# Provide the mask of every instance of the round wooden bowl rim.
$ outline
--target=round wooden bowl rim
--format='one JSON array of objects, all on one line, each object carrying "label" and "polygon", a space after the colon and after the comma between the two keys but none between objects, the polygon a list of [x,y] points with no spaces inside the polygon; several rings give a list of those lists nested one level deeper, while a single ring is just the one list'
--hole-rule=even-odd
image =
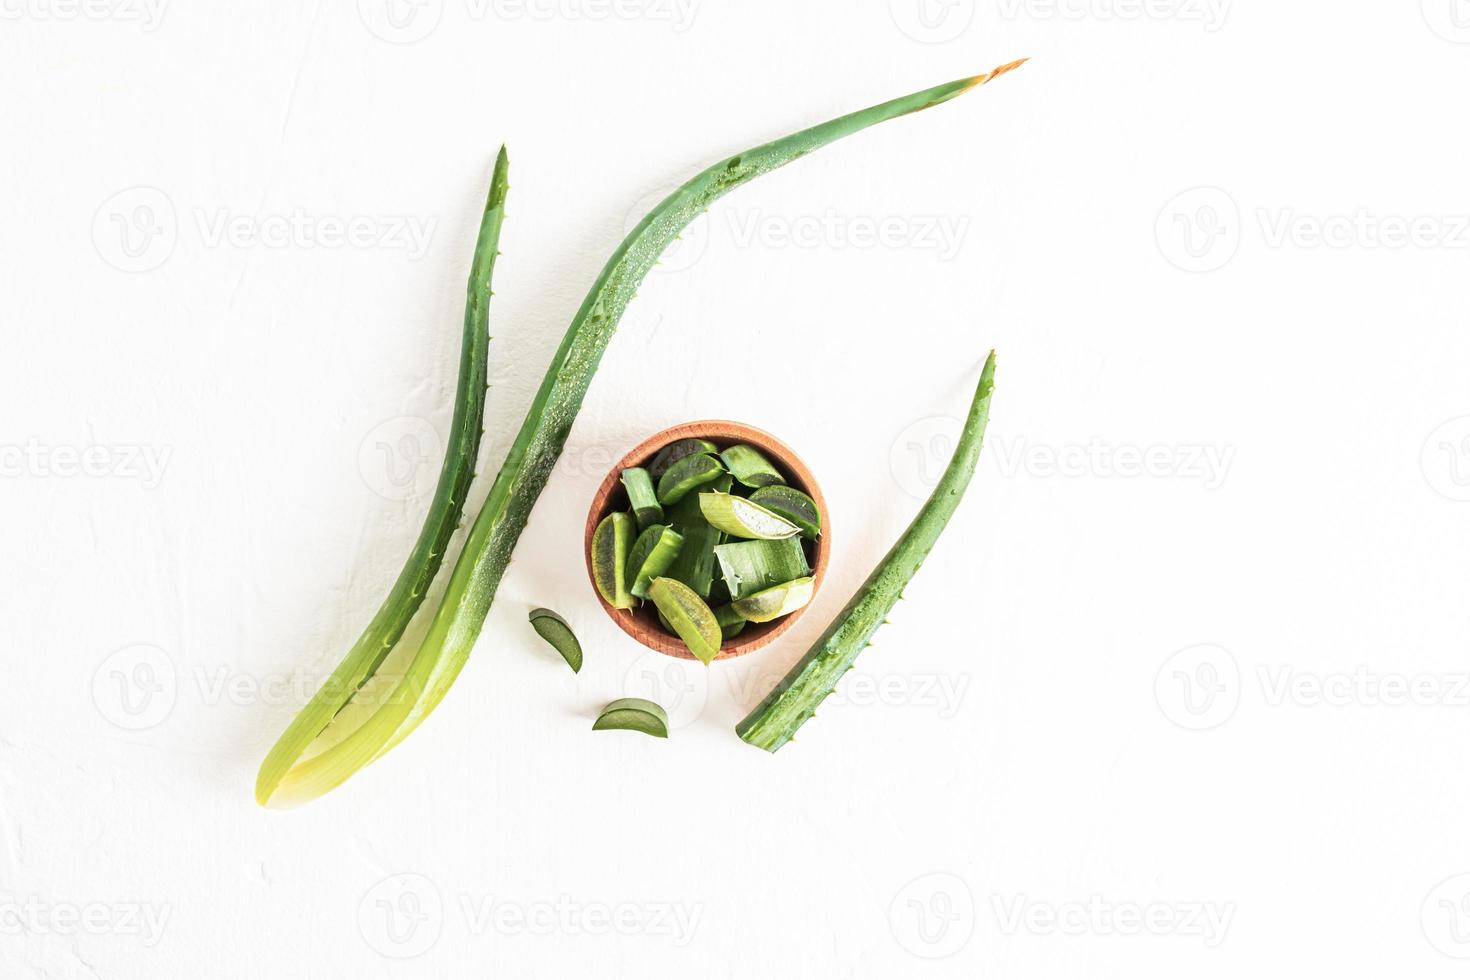
[{"label": "round wooden bowl rim", "polygon": [[[659,449],[681,438],[703,438],[726,444],[746,442],[764,451],[792,478],[792,485],[812,498],[822,518],[822,533],[816,538],[812,566],[814,582],[813,600],[822,585],[830,552],[830,519],[826,502],[812,473],[794,450],[769,432],[742,423],[726,420],[702,420],[670,427],[647,438],[630,451],[612,468],[592,498],[584,534],[584,557],[591,589],[604,610],[626,634],[652,650],[679,658],[695,660],[681,640],[667,633],[658,625],[650,603],[641,610],[618,610],[612,607],[596,588],[591,555],[592,538],[598,524],[611,509],[610,502],[619,489],[622,469],[646,464]],[[771,623],[750,623],[738,636],[723,643],[716,659],[728,659],[749,653],[774,641],[794,624],[812,603]]]}]

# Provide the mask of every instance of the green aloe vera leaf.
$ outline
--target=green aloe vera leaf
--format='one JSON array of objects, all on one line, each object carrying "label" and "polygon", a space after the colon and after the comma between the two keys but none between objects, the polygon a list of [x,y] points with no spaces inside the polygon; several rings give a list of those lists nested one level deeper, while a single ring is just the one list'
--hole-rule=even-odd
[{"label": "green aloe vera leaf", "polygon": [[[683,535],[683,544],[677,557],[665,574],[690,586],[703,598],[709,599],[714,579],[716,566],[714,547],[726,541],[724,533],[712,527],[704,518],[697,494],[689,494],[668,510],[668,519],[671,526]],[[728,491],[733,480],[727,473],[709,485],[717,490]]]},{"label": "green aloe vera leaf", "polygon": [[625,698],[613,701],[605,707],[594,722],[592,730],[625,730],[638,732],[660,738],[668,738],[669,726],[666,712],[660,705],[642,698]]},{"label": "green aloe vera leaf", "polygon": [[711,609],[692,589],[677,580],[661,577],[654,580],[649,591],[649,597],[695,658],[708,665],[718,654],[722,639],[720,625]]},{"label": "green aloe vera leaf", "polygon": [[678,636],[677,632],[662,611],[656,609],[657,618],[662,628],[671,635]]},{"label": "green aloe vera leaf", "polygon": [[717,546],[714,550],[724,583],[732,600],[746,597],[764,589],[809,575],[810,570],[800,538],[791,537],[786,539],[740,541]]},{"label": "green aloe vera leaf", "polygon": [[489,340],[488,314],[508,187],[508,156],[503,146],[497,157],[476,242],[468,282],[458,379],[448,442],[439,478],[423,527],[407,561],[378,612],[326,682],[286,728],[263,761],[257,776],[256,799],[264,805],[285,775],[351,699],[376,672],[401,637],[422,602],[441,565],[450,540],[460,522],[474,472],[484,428]]},{"label": "green aloe vera leaf", "polygon": [[714,609],[716,620],[720,626],[723,640],[728,640],[738,636],[749,622],[735,610],[733,605],[727,604]]},{"label": "green aloe vera leaf", "polygon": [[595,370],[629,302],[662,253],[693,219],[726,193],[830,143],[885,121],[937,106],[1005,74],[1022,63],[1016,61],[984,74],[947,83],[852,113],[719,161],[678,188],[638,223],[612,255],[570,324],[468,537],[448,583],[444,598],[403,674],[380,707],[338,742],[297,764],[282,778],[257,785],[257,800],[283,806],[307,802],[329,792],[407,737],[442,701],[472,652],[516,543],[568,437]]},{"label": "green aloe vera leaf", "polygon": [[629,560],[636,536],[634,519],[628,513],[614,512],[605,517],[595,529],[591,549],[594,581],[599,592],[609,605],[617,609],[633,609],[637,604],[629,589],[630,581]]},{"label": "green aloe vera leaf", "polygon": [[726,472],[717,457],[702,453],[687,456],[674,463],[659,479],[657,496],[660,503],[668,507],[676,504],[692,491],[716,480]]},{"label": "green aloe vera leaf", "polygon": [[689,455],[699,453],[718,454],[717,444],[708,440],[696,438],[685,438],[673,442],[659,450],[648,467],[649,475],[655,480],[659,479],[673,463]]},{"label": "green aloe vera leaf", "polygon": [[699,496],[700,505],[706,520],[714,527],[734,537],[744,539],[781,539],[796,536],[801,532],[798,525],[750,500],[727,493],[701,492]]},{"label": "green aloe vera leaf", "polygon": [[813,499],[801,491],[789,486],[771,485],[755,490],[748,499],[752,502],[800,527],[803,537],[815,538],[821,534],[821,515]]},{"label": "green aloe vera leaf", "polygon": [[640,530],[646,530],[649,526],[662,523],[664,519],[664,512],[657,499],[654,488],[648,471],[642,468],[635,467],[623,470],[621,480],[629,499],[631,509]]},{"label": "green aloe vera leaf", "polygon": [[736,728],[738,735],[752,745],[774,752],[789,741],[835,687],[892,609],[947,525],[972,478],[979,457],[988,420],[994,384],[995,354],[990,352],[954,453],[935,489],[916,517],[838,616],[804,656],[757,707]]},{"label": "green aloe vera leaf", "polygon": [[734,612],[752,622],[762,623],[774,620],[797,610],[809,603],[814,593],[814,578],[804,577],[799,579],[779,584],[734,601],[731,605]]},{"label": "green aloe vera leaf", "polygon": [[530,611],[529,620],[534,630],[560,654],[575,673],[580,672],[583,661],[583,653],[579,642],[566,620],[550,609],[538,608]]},{"label": "green aloe vera leaf", "polygon": [[636,598],[648,598],[648,589],[653,579],[664,574],[675,559],[683,544],[682,535],[665,525],[654,525],[645,530],[635,542],[629,562],[630,591]]},{"label": "green aloe vera leaf", "polygon": [[744,444],[737,444],[721,452],[720,456],[726,467],[737,481],[748,487],[756,488],[787,483],[785,478],[757,448]]}]

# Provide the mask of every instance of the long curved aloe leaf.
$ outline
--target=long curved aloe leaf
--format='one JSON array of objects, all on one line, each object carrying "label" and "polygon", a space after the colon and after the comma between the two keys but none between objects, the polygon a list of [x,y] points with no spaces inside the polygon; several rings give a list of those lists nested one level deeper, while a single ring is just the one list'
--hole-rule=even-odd
[{"label": "long curved aloe leaf", "polygon": [[468,283],[458,383],[450,435],[436,490],[416,544],[387,598],[342,662],[282,734],[262,764],[257,778],[256,797],[263,804],[274,792],[281,779],[359,689],[374,675],[401,637],[424,598],[441,565],[452,534],[460,524],[484,429],[489,338],[488,317],[492,278],[504,215],[504,203],[508,188],[508,157],[503,146],[497,157],[477,239]]},{"label": "long curved aloe leaf", "polygon": [[480,632],[515,545],[565,443],[595,371],[623,313],[647,273],[684,228],[710,204],[737,187],[839,139],[876,124],[943,103],[1019,66],[1017,61],[987,73],[937,86],[841,117],[717,162],[681,186],[643,218],[611,256],[568,328],[451,575],[445,598],[405,673],[383,705],[344,739],[290,769],[268,800],[273,806],[307,802],[331,790],[405,738],[439,704],[465,663]]},{"label": "long curved aloe leaf", "polygon": [[748,743],[773,752],[789,742],[799,727],[812,717],[818,705],[829,695],[883,622],[932,548],[958,506],[976,468],[988,419],[993,387],[995,356],[993,350],[986,362],[957,447],[936,488],[907,529],[830,626],[768,696],[736,727],[737,734]]}]

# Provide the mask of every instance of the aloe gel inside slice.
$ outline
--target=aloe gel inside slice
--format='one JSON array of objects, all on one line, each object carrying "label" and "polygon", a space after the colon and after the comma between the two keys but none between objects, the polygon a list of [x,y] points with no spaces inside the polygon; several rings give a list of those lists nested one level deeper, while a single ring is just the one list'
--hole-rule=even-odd
[{"label": "aloe gel inside slice", "polygon": [[721,574],[732,600],[737,600],[772,586],[807,576],[810,571],[800,539],[795,537],[778,540],[759,540],[735,542],[717,546],[714,550]]}]

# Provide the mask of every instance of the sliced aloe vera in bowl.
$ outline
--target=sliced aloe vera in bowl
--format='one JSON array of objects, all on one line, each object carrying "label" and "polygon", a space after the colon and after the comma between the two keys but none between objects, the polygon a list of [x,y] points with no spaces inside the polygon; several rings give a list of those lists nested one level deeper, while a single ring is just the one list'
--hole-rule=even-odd
[{"label": "sliced aloe vera in bowl", "polygon": [[[711,526],[704,517],[697,494],[689,494],[668,510],[668,523],[684,537],[683,544],[675,560],[665,573],[668,577],[676,579],[691,587],[703,598],[709,599],[715,578],[716,563],[713,548],[726,542],[726,534]],[[729,491],[732,481],[728,474],[723,474],[708,486],[718,490]]]},{"label": "sliced aloe vera in bowl", "polygon": [[747,619],[734,610],[733,606],[727,604],[713,610],[717,621],[721,628],[721,632],[723,640],[729,640],[734,638],[742,632],[748,623]]},{"label": "sliced aloe vera in bowl", "polygon": [[702,492],[699,496],[701,509],[707,521],[714,527],[734,537],[745,539],[780,539],[794,536],[800,533],[799,526],[783,517],[747,499],[726,493]]},{"label": "sliced aloe vera in bowl", "polygon": [[805,538],[816,538],[821,532],[821,516],[817,505],[810,496],[792,487],[783,485],[770,485],[758,489],[749,495],[749,501],[797,525]]},{"label": "sliced aloe vera in bowl", "polygon": [[595,529],[591,549],[594,581],[600,594],[608,604],[617,609],[633,609],[637,602],[629,590],[630,583],[628,565],[631,550],[635,542],[635,521],[628,513],[615,512],[604,518]]},{"label": "sliced aloe vera in bowl", "polygon": [[623,730],[634,731],[660,738],[668,738],[669,726],[666,711],[659,705],[643,698],[622,698],[609,703],[602,711],[592,726],[594,731],[603,730]]},{"label": "sliced aloe vera in bowl", "polygon": [[717,454],[718,450],[715,443],[705,439],[695,438],[678,439],[661,449],[654,457],[648,468],[649,475],[657,481],[673,464],[688,456],[700,453]]},{"label": "sliced aloe vera in bowl", "polygon": [[736,444],[720,453],[720,457],[734,478],[744,486],[756,488],[787,483],[785,478],[759,450],[746,444]]},{"label": "sliced aloe vera in bowl", "polygon": [[805,577],[769,588],[732,602],[731,607],[737,614],[752,622],[765,623],[789,614],[803,607],[811,600],[814,590],[814,578]]},{"label": "sliced aloe vera in bowl", "polygon": [[777,540],[756,540],[733,542],[718,546],[714,550],[723,583],[730,599],[740,599],[772,586],[804,577],[811,573],[800,538],[791,537]]},{"label": "sliced aloe vera in bowl", "polygon": [[550,609],[539,608],[531,610],[529,620],[534,630],[560,654],[575,673],[580,671],[583,661],[583,653],[579,642],[565,619]]},{"label": "sliced aloe vera in bowl", "polygon": [[686,585],[673,579],[661,577],[652,582],[648,595],[662,615],[694,656],[707,666],[718,654],[722,639],[721,627],[714,613],[700,596]]},{"label": "sliced aloe vera in bowl", "polygon": [[691,492],[720,478],[725,472],[724,467],[717,458],[706,453],[698,453],[683,458],[674,464],[660,477],[657,490],[657,499],[664,507],[676,504]]},{"label": "sliced aloe vera in bowl", "polygon": [[631,582],[629,590],[633,596],[641,599],[648,597],[648,588],[653,579],[664,574],[675,559],[682,545],[682,535],[665,525],[653,525],[639,535],[632,548],[628,563],[628,576]]},{"label": "sliced aloe vera in bowl", "polygon": [[629,499],[631,510],[641,532],[652,525],[663,523],[664,513],[657,499],[652,481],[647,470],[637,467],[622,470],[621,480]]}]

